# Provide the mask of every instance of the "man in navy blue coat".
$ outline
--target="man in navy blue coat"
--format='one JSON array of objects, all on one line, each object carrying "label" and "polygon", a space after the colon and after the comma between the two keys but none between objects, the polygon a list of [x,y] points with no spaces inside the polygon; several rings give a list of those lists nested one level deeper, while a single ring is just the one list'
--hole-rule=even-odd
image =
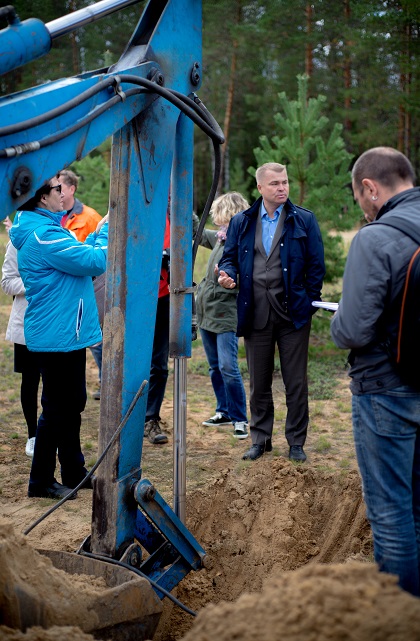
[{"label": "man in navy blue coat", "polygon": [[257,189],[262,195],[249,209],[234,216],[229,225],[224,253],[219,265],[219,284],[229,289],[239,286],[237,303],[238,319],[237,335],[244,336],[250,382],[250,401],[252,446],[242,457],[253,461],[272,449],[272,436],[274,417],[272,387],[275,347],[277,343],[280,357],[281,371],[285,388],[287,411],[285,433],[289,446],[289,456],[291,460],[303,462],[307,459],[303,447],[306,439],[309,416],[308,405],[307,364],[311,317],[315,310],[312,301],[320,300],[322,284],[325,273],[323,242],[318,224],[313,213],[289,201],[289,185],[286,167],[277,163],[266,163],[256,170]]}]

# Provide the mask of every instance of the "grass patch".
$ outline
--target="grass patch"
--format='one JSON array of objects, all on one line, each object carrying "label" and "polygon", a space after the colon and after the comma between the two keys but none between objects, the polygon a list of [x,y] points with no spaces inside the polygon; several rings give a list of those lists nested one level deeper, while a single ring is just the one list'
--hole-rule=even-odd
[{"label": "grass patch", "polygon": [[340,358],[334,354],[319,354],[314,358],[309,358],[308,367],[308,373],[309,395],[310,400],[330,400],[334,398],[334,393],[338,383],[338,379],[342,374],[342,363]]},{"label": "grass patch", "polygon": [[314,446],[314,450],[319,453],[324,453],[330,449],[331,449],[332,445],[331,443],[325,436],[321,435],[316,442]]},{"label": "grass patch", "polygon": [[209,366],[207,360],[200,359],[192,360],[190,359],[188,362],[187,369],[189,373],[191,373],[205,376],[209,376]]},{"label": "grass patch", "polygon": [[337,408],[340,412],[351,413],[352,410],[351,405],[350,403],[346,403],[339,401],[337,401],[336,406]]},{"label": "grass patch", "polygon": [[345,459],[340,460],[338,465],[339,465],[340,468],[344,470],[348,470],[350,468],[351,464],[350,460],[346,458],[343,458]]}]

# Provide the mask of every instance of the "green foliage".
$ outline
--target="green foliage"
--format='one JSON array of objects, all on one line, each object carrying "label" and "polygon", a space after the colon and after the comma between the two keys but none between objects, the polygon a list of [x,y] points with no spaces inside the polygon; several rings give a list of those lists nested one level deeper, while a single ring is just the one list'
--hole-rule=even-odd
[{"label": "green foliage", "polygon": [[[315,103],[308,102],[308,112],[317,108],[316,95],[322,94],[322,112],[317,126],[321,142],[312,148],[319,157],[319,173],[325,194],[311,187],[316,176],[305,176],[304,155],[297,159],[297,174],[293,176],[292,193],[297,203],[303,188],[302,201],[321,218],[321,197],[331,203],[332,214],[325,228],[343,229],[353,223],[351,193],[346,200],[342,192],[340,174],[348,170],[349,162],[344,157],[342,171],[337,158],[342,154],[338,141],[344,141],[347,152],[355,157],[371,146],[386,144],[396,147],[408,155],[418,174],[420,165],[420,64],[420,3],[416,0],[349,0],[345,2],[257,0],[203,0],[203,46],[202,83],[199,96],[223,127],[228,97],[233,97],[229,138],[230,188],[239,190],[250,199],[251,189],[242,169],[255,163],[253,149],[262,145],[259,139],[262,133],[270,140],[280,132],[274,116],[279,110],[278,96],[294,87],[296,76],[309,68],[308,94]],[[54,40],[50,54],[0,77],[0,89],[2,96],[53,80],[107,67],[118,60],[128,43],[146,3],[142,1]],[[14,0],[13,5],[22,21],[30,17],[40,18],[45,23],[92,4],[92,0]],[[194,172],[194,208],[199,214],[202,210],[211,184],[211,145],[203,133],[196,128]],[[236,57],[233,92],[229,95],[230,72],[234,50]],[[291,138],[298,139],[300,131],[288,123]],[[335,169],[330,162],[332,154],[337,163]],[[303,124],[305,115],[297,112]],[[164,68],[167,61],[158,59]]]},{"label": "green foliage", "polygon": [[105,143],[100,148],[80,161],[73,162],[70,168],[80,177],[78,189],[76,195],[82,202],[96,210],[103,216],[107,213],[109,201],[110,170],[109,159],[109,143]]},{"label": "green foliage", "polygon": [[250,200],[250,196],[253,183],[252,178],[248,175],[246,175],[243,164],[239,158],[236,158],[230,169],[230,191],[237,191],[243,195],[245,199]]},{"label": "green foliage", "polygon": [[[278,162],[287,166],[290,184],[290,197],[292,201],[315,212],[323,234],[327,268],[326,280],[333,281],[342,275],[344,265],[343,246],[340,238],[328,236],[331,229],[350,229],[360,216],[359,209],[355,206],[350,188],[351,178],[349,168],[352,157],[346,150],[344,141],[341,135],[342,126],[336,123],[329,132],[329,118],[323,115],[326,100],[326,96],[320,95],[315,98],[308,98],[308,76],[298,75],[298,96],[297,100],[289,100],[284,92],[278,94],[279,105],[282,110],[274,115],[277,133],[270,140],[264,135],[260,137],[261,147],[254,148],[254,153],[258,166],[268,162]],[[250,168],[249,172],[254,175],[256,168]]]}]

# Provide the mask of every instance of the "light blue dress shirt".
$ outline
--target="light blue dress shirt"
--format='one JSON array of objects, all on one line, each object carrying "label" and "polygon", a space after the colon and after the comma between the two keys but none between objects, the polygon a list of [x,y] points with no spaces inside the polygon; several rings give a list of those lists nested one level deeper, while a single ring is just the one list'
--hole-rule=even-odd
[{"label": "light blue dress shirt", "polygon": [[262,203],[260,212],[262,227],[262,240],[264,248],[268,257],[276,230],[277,226],[283,208],[283,204],[279,206],[274,213],[274,217],[270,218],[265,208],[264,203]]}]

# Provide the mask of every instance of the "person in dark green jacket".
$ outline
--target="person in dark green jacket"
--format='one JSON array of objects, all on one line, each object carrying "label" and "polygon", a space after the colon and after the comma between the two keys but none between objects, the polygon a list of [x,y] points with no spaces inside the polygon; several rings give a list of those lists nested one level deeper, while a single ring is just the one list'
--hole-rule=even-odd
[{"label": "person in dark green jacket", "polygon": [[203,423],[204,426],[216,426],[233,424],[233,436],[239,439],[245,439],[249,436],[245,391],[237,360],[238,346],[238,339],[236,335],[237,321],[237,289],[228,290],[218,285],[218,263],[223,253],[227,228],[232,217],[237,213],[250,207],[239,192],[228,192],[215,200],[211,209],[211,217],[218,230],[204,229],[200,245],[212,250],[207,267],[206,275],[199,285],[196,298],[197,317],[203,344],[208,362],[211,380],[217,402],[215,415]]}]

